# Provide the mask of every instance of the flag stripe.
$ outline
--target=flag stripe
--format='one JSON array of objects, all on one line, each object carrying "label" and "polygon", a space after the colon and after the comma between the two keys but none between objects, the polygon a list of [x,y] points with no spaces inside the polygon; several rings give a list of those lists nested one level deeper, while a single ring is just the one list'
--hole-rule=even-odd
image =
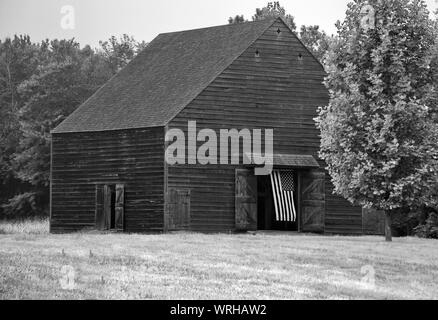
[{"label": "flag stripe", "polygon": [[273,194],[275,208],[276,218],[277,221],[279,221],[279,209],[278,207],[276,194],[277,194],[275,186],[274,175],[274,173],[271,173],[270,178],[271,178],[271,182]]},{"label": "flag stripe", "polygon": [[290,192],[286,192],[284,191],[282,192],[286,195],[287,201],[286,201],[288,208],[288,221],[292,221],[293,219],[292,214],[293,216],[292,212],[292,209],[290,203],[291,199],[290,201]]},{"label": "flag stripe", "polygon": [[277,186],[277,180],[276,178],[277,176],[275,171],[271,173],[273,195],[276,206],[276,217],[277,221],[281,221],[281,206],[280,201],[278,197],[279,191],[278,193]]},{"label": "flag stripe", "polygon": [[276,185],[278,201],[279,201],[279,207],[281,208],[280,213],[280,221],[285,221],[285,217],[284,216],[285,212],[284,203],[281,190],[280,177],[277,171],[275,174]]},{"label": "flag stripe", "polygon": [[280,184],[280,178],[277,172],[276,172],[274,176],[275,176],[276,188],[276,193],[278,200],[280,211],[279,213],[280,219],[279,221],[284,221],[284,206]]},{"label": "flag stripe", "polygon": [[281,221],[285,221],[286,220],[285,217],[286,212],[285,203],[283,197],[282,189],[281,184],[281,178],[278,172],[276,173],[277,183],[277,188],[279,197],[282,210],[281,217]]},{"label": "flag stripe", "polygon": [[287,221],[293,221],[293,214],[291,204],[291,196],[290,192],[287,192],[283,191],[283,192],[286,196],[287,199],[288,213]]},{"label": "flag stripe", "polygon": [[294,200],[293,193],[291,193],[289,194],[290,198],[291,207],[292,211],[291,209],[292,218],[292,221],[296,221],[296,214]]},{"label": "flag stripe", "polygon": [[285,198],[285,194],[282,192],[283,188],[282,186],[280,173],[278,171],[278,178],[279,182],[280,190],[281,199],[283,207],[283,221],[287,221],[288,208],[287,207],[287,202]]},{"label": "flag stripe", "polygon": [[297,211],[295,209],[295,202],[293,192],[292,195],[292,208],[294,211],[294,219],[292,220],[297,221]]},{"label": "flag stripe", "polygon": [[[290,212],[291,214],[291,209],[289,203],[289,194],[288,192],[282,191],[283,196],[286,209],[286,213],[285,218],[286,221],[291,221]],[[283,188],[281,189],[283,190]]]}]

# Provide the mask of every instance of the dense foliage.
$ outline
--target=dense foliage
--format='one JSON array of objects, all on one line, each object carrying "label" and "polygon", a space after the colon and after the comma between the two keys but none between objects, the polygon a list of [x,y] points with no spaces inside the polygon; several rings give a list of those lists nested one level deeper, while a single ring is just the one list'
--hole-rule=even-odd
[{"label": "dense foliage", "polygon": [[306,26],[302,25],[299,35],[302,42],[313,54],[320,62],[324,62],[325,55],[327,52],[330,42],[332,38],[328,36],[325,32],[320,30],[319,26],[315,25],[313,26]]},{"label": "dense foliage", "polygon": [[326,85],[330,93],[330,102],[328,106],[321,108],[317,122],[321,132],[321,156],[326,162],[337,194],[341,195],[354,204],[387,212],[387,217],[394,211],[407,208],[407,212],[423,207],[438,208],[438,134],[436,117],[438,81],[437,72],[437,24],[431,19],[425,3],[420,0],[401,0],[371,1],[357,0],[349,4],[345,20],[338,24],[338,37],[331,43],[326,59],[326,70],[328,74]]},{"label": "dense foliage", "polygon": [[50,131],[55,127],[137,54],[146,44],[137,42],[132,38],[125,35],[121,39],[111,38],[105,42],[101,42],[101,48],[93,50],[88,46],[82,48],[73,40],[47,40],[40,43],[33,43],[28,36],[17,36],[0,41],[0,215],[11,217],[47,214],[50,160]]},{"label": "dense foliage", "polygon": [[438,214],[435,212],[430,212],[430,213],[425,221],[416,227],[414,229],[415,234],[420,237],[423,238],[429,238],[438,239]]}]

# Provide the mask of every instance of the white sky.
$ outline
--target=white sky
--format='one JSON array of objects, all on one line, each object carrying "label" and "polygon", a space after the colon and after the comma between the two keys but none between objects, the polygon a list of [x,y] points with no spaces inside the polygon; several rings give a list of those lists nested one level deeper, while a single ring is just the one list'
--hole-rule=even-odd
[{"label": "white sky", "polygon": [[[244,14],[245,18],[250,19],[254,13],[256,8],[261,8],[272,0],[161,0],[157,1],[143,0],[0,0],[0,39],[17,34],[29,34],[32,40],[37,41],[47,38],[74,38],[83,45],[88,44],[97,46],[99,40],[105,40],[112,35],[120,36],[124,33],[134,36],[137,41],[144,40],[148,42],[160,33],[198,28],[226,24],[229,17]],[[285,7],[286,11],[294,16],[298,26],[303,25],[318,25],[329,34],[335,33],[334,23],[344,18],[346,7],[349,0],[280,0],[280,4]],[[73,5],[75,17],[75,28],[71,30],[61,28],[61,20],[63,16],[60,9],[66,5]],[[430,9],[438,9],[438,0],[427,0]]]}]

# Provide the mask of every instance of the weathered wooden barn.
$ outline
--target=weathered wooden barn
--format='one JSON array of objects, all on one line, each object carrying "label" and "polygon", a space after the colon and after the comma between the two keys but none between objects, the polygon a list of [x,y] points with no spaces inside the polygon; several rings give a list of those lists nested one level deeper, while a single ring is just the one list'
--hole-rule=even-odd
[{"label": "weathered wooden barn", "polygon": [[[346,200],[333,195],[330,180],[318,155],[320,139],[314,120],[318,106],[327,105],[329,95],[322,82],[325,74],[322,66],[303,45],[281,18],[254,22],[163,34],[154,39],[147,48],[55,129],[52,133],[51,184],[51,232],[67,232],[90,228],[131,232],[150,232],[176,230],[189,230],[205,232],[222,232],[238,230],[289,230],[294,231],[357,234],[363,234],[362,210],[349,204]],[[169,165],[165,160],[165,133],[172,128],[187,130],[187,121],[196,121],[198,129],[206,128],[213,129],[274,128],[274,169],[292,171],[296,188],[293,194],[297,217],[295,221],[282,222],[277,220],[273,207],[272,187],[267,176],[254,176],[254,165]]]}]

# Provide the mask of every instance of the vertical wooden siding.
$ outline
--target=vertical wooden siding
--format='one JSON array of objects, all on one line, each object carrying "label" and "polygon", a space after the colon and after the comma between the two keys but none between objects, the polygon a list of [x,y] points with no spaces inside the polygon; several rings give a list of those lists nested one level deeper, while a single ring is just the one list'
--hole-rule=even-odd
[{"label": "vertical wooden siding", "polygon": [[326,208],[325,231],[326,233],[341,234],[363,234],[362,225],[362,208],[353,206],[345,199],[335,195],[333,195],[333,184],[327,179],[326,188]]},{"label": "vertical wooden siding", "polygon": [[[319,134],[314,122],[317,106],[327,105],[328,95],[322,83],[324,72],[321,66],[286,27],[282,22],[277,22],[269,29],[245,52],[214,81],[169,124],[169,128],[179,128],[185,131],[189,120],[197,120],[198,130],[209,127],[217,132],[221,129],[274,128],[274,152],[281,153],[317,155],[320,143]],[[168,166],[168,187],[178,189],[191,189],[191,228],[200,231],[216,231],[233,230],[235,226],[234,216],[235,166],[211,166],[188,165],[184,166]],[[357,230],[361,230],[361,220],[355,218],[361,212],[361,208],[354,208],[338,197],[327,195],[326,231],[353,233]],[[260,57],[254,56],[257,50]],[[336,211],[342,207],[342,212]],[[280,28],[281,34],[276,32]],[[336,226],[331,225],[336,221]]]},{"label": "vertical wooden siding", "polygon": [[164,128],[151,128],[144,129],[129,130],[106,132],[54,134],[52,145],[51,232],[62,232],[79,230],[85,228],[95,228],[95,184],[125,184],[125,232],[138,232],[162,230],[163,226],[164,192]]}]

